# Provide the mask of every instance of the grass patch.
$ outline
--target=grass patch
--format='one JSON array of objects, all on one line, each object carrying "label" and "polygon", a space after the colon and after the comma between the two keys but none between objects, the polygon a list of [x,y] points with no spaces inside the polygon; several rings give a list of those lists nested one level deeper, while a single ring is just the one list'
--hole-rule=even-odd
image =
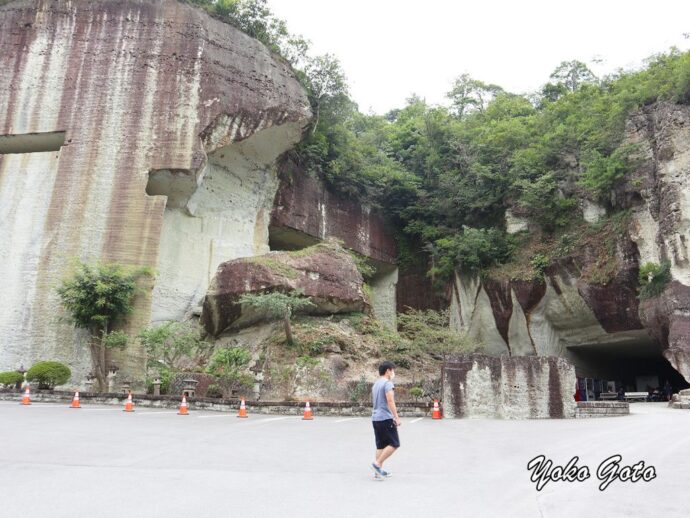
[{"label": "grass patch", "polygon": [[490,268],[485,275],[490,278],[498,280],[516,280],[533,281],[542,279],[549,266],[570,258],[581,272],[582,279],[593,284],[605,285],[615,278],[621,267],[617,251],[619,243],[627,234],[631,218],[630,210],[618,212],[593,224],[582,221],[575,222],[566,228],[552,234],[539,231],[531,232],[523,232],[515,236],[516,244],[514,254],[508,262]]},{"label": "grass patch", "polygon": [[269,269],[276,274],[291,279],[296,279],[299,275],[299,271],[291,266],[270,257],[264,256],[259,256],[255,257],[245,258],[244,260],[251,263],[261,265]]}]

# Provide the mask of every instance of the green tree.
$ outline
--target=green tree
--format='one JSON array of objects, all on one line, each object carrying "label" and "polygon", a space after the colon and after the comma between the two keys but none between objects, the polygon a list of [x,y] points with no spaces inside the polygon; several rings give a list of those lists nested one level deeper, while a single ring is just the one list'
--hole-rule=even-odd
[{"label": "green tree", "polygon": [[552,232],[567,225],[572,219],[572,213],[577,205],[577,200],[561,196],[554,173],[547,173],[533,181],[525,180],[518,181],[513,185],[519,193],[518,204],[526,213],[531,220],[537,222],[546,232]]},{"label": "green tree", "polygon": [[483,111],[492,99],[503,90],[500,86],[483,82],[472,78],[469,74],[465,73],[455,79],[452,88],[446,95],[451,101],[456,115],[461,118],[475,111]]},{"label": "green tree", "polygon": [[443,282],[451,279],[456,268],[477,273],[493,265],[502,263],[509,259],[514,246],[510,237],[500,230],[492,228],[488,229],[480,229],[468,227],[464,227],[461,233],[457,233],[451,236],[438,239],[435,242],[439,254],[435,261],[436,266],[434,274]]},{"label": "green tree", "polygon": [[240,299],[240,304],[245,304],[255,309],[271,318],[282,318],[284,323],[284,329],[286,336],[287,344],[294,345],[294,340],[291,327],[291,317],[293,313],[309,307],[315,306],[310,297],[305,297],[302,292],[297,289],[289,293],[272,292],[257,294],[245,294]]},{"label": "green tree", "polygon": [[178,372],[184,367],[184,363],[194,364],[198,367],[203,367],[212,351],[212,345],[202,339],[199,327],[189,322],[167,322],[161,325],[147,328],[139,334],[139,338],[147,354],[147,367],[167,370],[173,372]]},{"label": "green tree", "polygon": [[584,62],[576,60],[561,62],[557,68],[551,74],[550,78],[556,81],[556,85],[562,85],[568,92],[576,92],[583,84],[590,83],[596,83],[597,78]]},{"label": "green tree", "polygon": [[608,198],[611,190],[616,184],[630,170],[632,165],[630,157],[633,148],[630,146],[625,146],[615,150],[614,152],[607,156],[595,150],[589,153],[585,163],[585,171],[579,183],[599,197],[599,199],[604,200]]},{"label": "green tree", "polygon": [[307,87],[310,101],[314,115],[312,135],[317,131],[323,112],[327,111],[333,116],[350,108],[352,103],[349,98],[347,82],[339,60],[331,54],[324,55],[307,58],[304,70],[307,80]]},{"label": "green tree", "polygon": [[193,3],[200,6],[222,20],[236,27],[266,45],[270,50],[283,56],[295,65],[305,57],[309,44],[304,38],[290,33],[285,21],[275,16],[269,7],[267,0],[188,0]]},{"label": "green tree", "polygon": [[69,315],[68,319],[75,327],[87,330],[90,336],[89,347],[94,375],[102,392],[106,389],[106,381],[111,359],[111,351],[116,348],[124,348],[127,344],[126,335],[113,329],[133,310],[133,300],[137,291],[137,282],[140,277],[151,274],[148,269],[127,270],[119,264],[98,264],[94,266],[80,262],[73,274],[62,282],[57,291],[63,306]]}]

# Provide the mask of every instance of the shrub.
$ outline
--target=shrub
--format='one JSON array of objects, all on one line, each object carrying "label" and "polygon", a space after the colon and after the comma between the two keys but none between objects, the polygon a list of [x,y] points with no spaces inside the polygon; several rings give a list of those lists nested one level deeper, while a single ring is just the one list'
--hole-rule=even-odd
[{"label": "shrub", "polygon": [[24,378],[22,374],[16,371],[9,371],[0,373],[0,384],[9,387],[13,387],[20,388],[22,381],[23,383]]},{"label": "shrub", "polygon": [[414,398],[415,402],[417,400],[424,395],[424,390],[420,387],[416,386],[418,387],[412,387],[409,391],[409,395]]},{"label": "shrub", "polygon": [[655,263],[648,262],[641,266],[639,272],[639,281],[641,289],[638,297],[642,300],[654,297],[660,295],[664,290],[667,284],[671,281],[670,262],[664,262],[660,265]]},{"label": "shrub", "polygon": [[497,229],[481,229],[464,227],[462,233],[457,233],[451,237],[438,239],[435,243],[437,249],[435,263],[431,272],[443,279],[452,279],[456,267],[460,267],[463,271],[478,272],[491,266],[505,262],[509,259],[513,251],[512,237]]},{"label": "shrub", "polygon": [[249,351],[241,347],[230,347],[216,350],[210,361],[207,372],[217,377],[218,383],[222,389],[224,397],[231,397],[234,391],[244,390],[248,390],[252,388],[254,383],[254,376],[243,371],[251,360],[251,355]]},{"label": "shrub", "polygon": [[358,382],[353,386],[349,389],[348,393],[350,401],[355,404],[363,402],[365,398],[368,394],[367,388],[367,384],[364,376],[361,376]]},{"label": "shrub", "polygon": [[35,381],[39,383],[39,389],[51,389],[58,385],[63,385],[71,378],[71,370],[65,365],[59,362],[53,361],[44,361],[34,364],[28,371],[26,377],[28,381]]},{"label": "shrub", "polygon": [[535,272],[537,278],[543,278],[545,270],[549,266],[550,262],[549,258],[543,254],[540,253],[533,256],[531,260],[531,265]]},{"label": "shrub", "polygon": [[[398,323],[401,335],[410,341],[411,345],[408,356],[417,352],[425,352],[434,357],[445,361],[450,356],[454,354],[473,352],[480,346],[465,333],[460,333],[450,328],[450,310],[437,311],[433,310],[416,310],[411,308],[406,312],[398,315]],[[396,365],[405,366],[399,363],[400,358],[392,359]],[[398,348],[398,352],[404,352]]]},{"label": "shrub", "polygon": [[207,390],[205,397],[212,398],[222,398],[223,394],[221,386],[217,384],[210,384]]},{"label": "shrub", "polygon": [[201,339],[200,328],[190,322],[168,322],[161,325],[149,327],[139,334],[139,339],[146,351],[148,369],[167,369],[174,372],[182,370],[185,365],[193,364],[200,368],[206,364],[213,349],[211,344]]}]

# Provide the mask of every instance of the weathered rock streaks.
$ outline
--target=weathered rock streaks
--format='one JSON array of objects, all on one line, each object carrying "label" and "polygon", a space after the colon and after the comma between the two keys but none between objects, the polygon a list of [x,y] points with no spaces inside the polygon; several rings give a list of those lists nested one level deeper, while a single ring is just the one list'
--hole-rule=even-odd
[{"label": "weathered rock streaks", "polygon": [[[594,264],[601,260],[596,250],[585,247],[569,258],[557,260],[547,268],[544,278],[531,281],[483,280],[457,275],[452,295],[452,326],[465,331],[484,343],[485,350],[493,354],[563,356],[574,361],[584,375],[589,368],[571,353],[580,345],[624,344],[656,344],[674,368],[690,381],[690,327],[688,316],[690,305],[690,265],[688,261],[690,240],[690,107],[668,104],[656,104],[636,112],[627,122],[625,143],[634,145],[635,169],[612,195],[614,209],[630,209],[630,223],[610,245],[613,249],[613,275],[605,284],[594,282],[588,274]],[[638,275],[640,266],[646,262],[660,263],[669,260],[673,280],[661,296],[640,302],[638,298]],[[587,219],[601,218],[601,209],[589,202],[582,205]]]},{"label": "weathered rock streaks", "polygon": [[[164,277],[184,264],[159,251],[177,248],[177,255],[202,247],[208,250],[213,239],[227,237],[220,227],[234,224],[220,216],[210,220],[197,216],[207,210],[203,191],[211,189],[209,177],[223,184],[222,175],[239,177],[228,189],[244,184],[243,176],[248,176],[254,202],[247,203],[243,224],[252,229],[230,253],[236,256],[267,246],[268,216],[277,184],[273,164],[278,155],[298,141],[311,116],[305,94],[289,67],[273,58],[261,43],[177,0],[84,2],[19,0],[0,6],[0,69],[10,72],[0,74],[0,136],[65,131],[65,145],[52,153],[0,154],[0,196],[3,211],[0,267],[10,294],[0,312],[0,368],[13,368],[41,357],[58,358],[71,364],[77,380],[88,370],[88,356],[76,332],[54,320],[59,307],[54,288],[73,258],[110,261],[155,267],[170,285],[177,280]],[[153,313],[178,314],[199,301],[219,258],[208,252],[201,272],[170,297],[159,291],[141,297],[130,327],[135,330],[149,321],[153,299]],[[166,196],[146,195],[150,171],[175,171],[185,176],[182,189],[189,197],[166,209]],[[140,377],[143,366],[141,351],[132,349],[118,361],[125,374]],[[165,233],[185,218],[202,220],[179,225],[190,230],[175,239]],[[205,241],[191,227],[216,227],[202,232]]]}]

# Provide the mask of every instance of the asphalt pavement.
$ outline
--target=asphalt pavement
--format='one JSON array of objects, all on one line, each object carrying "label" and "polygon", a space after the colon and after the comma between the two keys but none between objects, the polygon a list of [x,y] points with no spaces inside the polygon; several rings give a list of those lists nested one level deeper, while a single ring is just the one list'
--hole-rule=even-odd
[{"label": "asphalt pavement", "polygon": [[[664,404],[633,403],[631,416],[574,420],[404,419],[400,429],[401,447],[385,466],[394,476],[383,482],[374,481],[370,468],[374,449],[372,426],[368,418],[320,417],[305,422],[298,417],[255,415],[243,420],[229,414],[191,411],[187,417],[170,410],[139,409],[128,415],[119,407],[85,405],[73,410],[62,404],[35,403],[27,407],[11,402],[0,402],[0,518],[19,517],[83,518],[268,517],[537,517],[562,518],[587,516],[684,518],[690,515],[690,464],[690,411],[668,409]],[[578,468],[587,467],[590,477],[580,482],[550,481],[538,492],[527,468],[528,461],[540,455],[563,467],[576,455]],[[654,479],[638,482],[614,480],[601,492],[597,469],[603,460],[620,453],[622,466],[631,466],[641,461],[654,468]]]}]

